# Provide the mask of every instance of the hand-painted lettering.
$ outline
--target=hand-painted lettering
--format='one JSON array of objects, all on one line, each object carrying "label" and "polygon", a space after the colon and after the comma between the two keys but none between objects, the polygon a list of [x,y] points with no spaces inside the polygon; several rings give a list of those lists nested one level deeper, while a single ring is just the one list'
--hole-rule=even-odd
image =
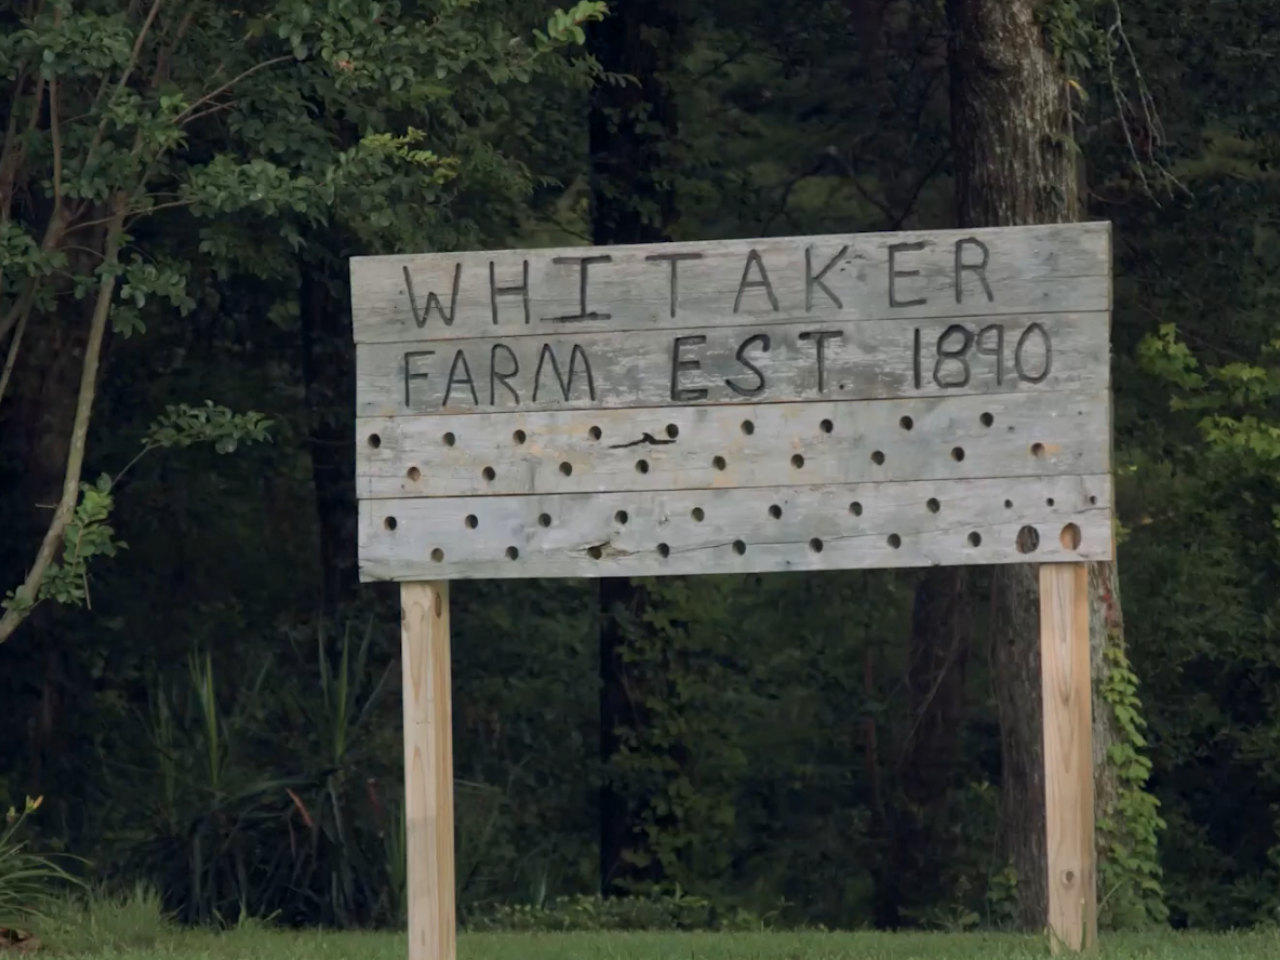
[{"label": "hand-painted lettering", "polygon": [[[1038,322],[1033,322],[1026,329],[1019,338],[1015,350],[1015,368],[1019,378],[1028,383],[1037,384],[1043,382],[1049,375],[1052,369],[1052,344],[1050,335],[1043,325]],[[1027,372],[1024,353],[1028,346],[1029,341],[1033,333],[1042,341],[1043,357],[1041,372],[1034,375]]]},{"label": "hand-painted lettering", "polygon": [[[994,357],[996,369],[996,382],[998,386],[1003,386],[1004,336],[1004,324],[994,323],[980,329],[975,342],[975,353],[979,355]],[[995,341],[994,347],[987,342],[988,336],[993,334]]]},{"label": "hand-painted lettering", "polygon": [[[479,401],[467,359],[463,349],[458,349],[451,364],[449,375],[443,402],[444,408],[449,405],[452,387],[456,384],[467,386],[470,390],[473,405],[478,406]],[[460,365],[465,376],[463,377],[457,376]]]},{"label": "hand-painted lettering", "polygon": [[684,402],[705,400],[709,391],[704,388],[682,388],[679,383],[681,371],[701,369],[701,361],[681,359],[682,348],[686,346],[696,346],[705,344],[707,339],[705,335],[676,337],[673,342],[670,390],[670,397],[673,402]]},{"label": "hand-painted lettering", "polygon": [[808,331],[799,333],[799,341],[805,341],[814,340],[816,347],[816,358],[818,378],[818,389],[820,394],[825,393],[825,341],[830,340],[843,340],[843,331]]},{"label": "hand-painted lettering", "polygon": [[[492,347],[490,353],[490,406],[496,406],[496,387],[499,382],[509,391],[516,405],[520,403],[519,392],[508,381],[519,373],[519,361],[513,350],[504,343],[495,343]],[[510,362],[510,369],[506,371],[499,371],[498,360],[499,352],[505,353]]]},{"label": "hand-painted lettering", "polygon": [[524,321],[527,325],[530,321],[529,263],[525,259],[522,263],[522,284],[517,286],[498,287],[496,278],[495,263],[490,260],[489,267],[492,319],[494,326],[499,323],[498,297],[503,296],[520,296],[522,301]]},{"label": "hand-painted lettering", "polygon": [[568,367],[567,379],[562,377],[556,354],[549,343],[543,343],[535,373],[534,388],[532,398],[534,402],[538,401],[540,384],[544,363],[548,359],[564,400],[570,400],[577,361],[581,358],[587,384],[589,399],[593,402],[597,399],[593,373],[586,351],[578,343],[572,346]]},{"label": "hand-painted lettering", "polygon": [[603,321],[611,318],[611,314],[592,311],[588,309],[588,281],[590,264],[612,263],[613,257],[607,255],[574,257],[554,257],[552,262],[557,265],[577,264],[579,268],[579,291],[580,309],[578,314],[541,318],[547,322],[558,322],[567,323],[589,321]]},{"label": "hand-painted lettering", "polygon": [[766,388],[766,379],[764,373],[744,355],[752,347],[758,345],[763,352],[768,353],[771,348],[771,339],[768,334],[756,334],[743,341],[737,350],[735,359],[754,374],[757,379],[757,384],[749,388],[741,386],[730,378],[726,378],[725,384],[738,395],[745,397],[754,397],[760,395]]},{"label": "hand-painted lettering", "polygon": [[670,262],[670,316],[675,319],[678,309],[678,264],[682,261],[690,261],[703,259],[703,255],[699,253],[676,253],[672,254],[656,254],[645,257],[647,262]]},{"label": "hand-painted lettering", "polygon": [[445,313],[439,296],[432,290],[428,291],[425,307],[419,314],[417,301],[411,276],[407,266],[403,267],[403,274],[413,318],[418,328],[423,328],[429,319],[433,306],[438,312],[446,327],[452,326],[455,319],[459,290],[462,265],[460,261],[455,266],[449,312]]},{"label": "hand-painted lettering", "polygon": [[[759,252],[753,248],[749,252],[735,300],[734,307],[734,313],[739,313],[745,290],[755,288],[764,289],[774,312],[780,309],[779,302],[771,285],[765,265]],[[757,280],[751,280],[750,276],[753,263],[756,267],[761,277]]]},{"label": "hand-painted lettering", "polygon": [[[971,368],[966,356],[972,348],[974,339],[973,334],[967,327],[959,324],[952,324],[938,338],[936,346],[937,358],[934,365],[933,380],[936,386],[945,389],[960,389],[968,386],[971,378]],[[958,377],[954,376],[945,380],[943,376],[944,366],[949,362],[958,364],[962,372]],[[948,341],[953,341],[952,346],[948,347]],[[959,337],[959,342],[955,344],[954,339]]]},{"label": "hand-painted lettering", "polygon": [[413,361],[419,358],[434,356],[437,351],[431,350],[424,351],[412,351],[404,353],[404,384],[405,398],[404,402],[406,407],[412,407],[411,385],[414,380],[426,380],[430,377],[428,372],[414,372],[413,367]]},{"label": "hand-painted lettering", "polygon": [[923,242],[893,244],[889,246],[889,303],[892,308],[904,308],[927,304],[927,298],[918,298],[904,301],[898,300],[896,283],[898,278],[915,277],[920,276],[920,270],[898,270],[897,265],[897,256],[902,253],[923,251],[927,245]]},{"label": "hand-painted lettering", "polygon": [[806,275],[805,280],[806,312],[813,312],[813,296],[815,288],[820,288],[828,296],[838,309],[843,309],[843,304],[841,300],[827,285],[823,280],[827,275],[848,252],[850,246],[844,245],[817,275],[813,275],[812,270],[812,247],[806,247],[805,254]]},{"label": "hand-painted lettering", "polygon": [[[986,274],[986,269],[989,263],[990,251],[986,244],[976,238],[969,237],[959,240],[955,245],[955,274],[954,278],[956,304],[963,303],[963,273],[967,270],[976,274],[986,295],[988,302],[994,302],[994,295]],[[967,263],[963,252],[967,246],[976,247],[982,255],[979,263]]]}]

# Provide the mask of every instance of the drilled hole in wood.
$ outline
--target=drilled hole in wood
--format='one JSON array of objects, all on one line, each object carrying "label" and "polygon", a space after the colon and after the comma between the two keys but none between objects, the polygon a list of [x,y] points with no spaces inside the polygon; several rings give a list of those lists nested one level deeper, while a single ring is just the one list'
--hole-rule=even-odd
[{"label": "drilled hole in wood", "polygon": [[952,449],[951,454],[952,459],[957,462],[962,462],[965,458],[966,454],[964,449],[961,447],[956,447]]},{"label": "drilled hole in wood", "polygon": [[368,445],[372,448],[376,449],[380,447],[381,443],[381,436],[375,433],[368,436]]},{"label": "drilled hole in wood", "polygon": [[642,459],[636,462],[636,471],[642,474],[647,474],[650,468],[649,463],[645,460]]},{"label": "drilled hole in wood", "polygon": [[930,512],[937,513],[940,511],[940,502],[935,498],[930,498],[927,502],[927,507]]},{"label": "drilled hole in wood", "polygon": [[885,462],[885,454],[879,450],[872,453],[872,461],[877,465],[883,465]]},{"label": "drilled hole in wood", "polygon": [[913,418],[909,416],[903,416],[899,422],[902,429],[906,431],[912,430],[914,426]]},{"label": "drilled hole in wood", "polygon": [[465,519],[466,528],[474,530],[478,527],[478,518],[474,515],[468,515]]},{"label": "drilled hole in wood", "polygon": [[1046,505],[1050,507],[1055,506],[1055,499],[1051,497],[1046,499]]},{"label": "drilled hole in wood", "polygon": [[679,434],[679,427],[675,424],[668,424],[665,429],[667,437],[671,439],[676,439]]},{"label": "drilled hole in wood", "polygon": [[445,445],[451,447],[456,444],[456,436],[451,432],[446,432],[442,438]]},{"label": "drilled hole in wood", "polygon": [[567,477],[573,474],[573,467],[571,463],[566,461],[560,464],[559,469],[562,474]]},{"label": "drilled hole in wood", "polygon": [[514,546],[509,546],[506,551],[506,555],[509,560],[517,560],[520,554],[518,548]]},{"label": "drilled hole in wood", "polygon": [[994,418],[992,414],[988,412],[983,412],[980,417],[980,421],[984,427],[991,427],[994,423]]},{"label": "drilled hole in wood", "polygon": [[1004,502],[1005,509],[1012,509],[1014,505],[1012,500],[1006,499]]},{"label": "drilled hole in wood", "polygon": [[411,466],[407,473],[407,476],[410,481],[415,482],[419,481],[421,478],[421,472],[419,468],[415,466]]},{"label": "drilled hole in wood", "polygon": [[389,531],[395,531],[398,525],[396,517],[386,517],[384,520],[384,528]]},{"label": "drilled hole in wood", "polygon": [[770,516],[774,519],[780,519],[782,516],[782,510],[780,506],[776,505],[771,505],[768,511]]},{"label": "drilled hole in wood", "polygon": [[1060,536],[1060,541],[1064,549],[1071,551],[1077,551],[1081,544],[1082,537],[1080,528],[1075,523],[1069,523],[1063,527]]},{"label": "drilled hole in wood", "polygon": [[1091,495],[1089,498],[1089,503],[1092,505],[1097,505],[1099,499],[1095,496]]},{"label": "drilled hole in wood", "polygon": [[588,556],[595,560],[600,560],[603,555],[602,549],[598,546],[593,546],[588,549]]},{"label": "drilled hole in wood", "polygon": [[512,437],[513,441],[516,445],[521,445],[525,443],[527,439],[527,434],[522,430],[517,429],[513,433]]},{"label": "drilled hole in wood", "polygon": [[820,424],[820,428],[824,433],[829,434],[833,433],[834,425],[830,419],[823,419]]},{"label": "drilled hole in wood", "polygon": [[431,559],[435,562],[443,562],[445,555],[443,550],[439,548],[434,548],[431,553]]},{"label": "drilled hole in wood", "polygon": [[795,454],[791,459],[791,463],[793,467],[799,469],[804,467],[805,463],[805,458],[799,454]]},{"label": "drilled hole in wood", "polygon": [[977,531],[973,531],[968,536],[968,541],[971,546],[978,547],[982,544],[982,535]]},{"label": "drilled hole in wood", "polygon": [[551,516],[546,513],[540,514],[538,519],[539,525],[545,528],[550,527],[552,520]]},{"label": "drilled hole in wood", "polygon": [[887,543],[891,548],[896,549],[900,548],[902,542],[900,536],[896,533],[890,535],[887,539]]},{"label": "drilled hole in wood", "polygon": [[740,556],[745,554],[747,549],[745,542],[741,540],[738,540],[733,543],[733,551]]},{"label": "drilled hole in wood", "polygon": [[819,538],[814,538],[809,541],[809,546],[812,552],[816,553],[820,553],[823,551],[824,547],[823,541]]},{"label": "drilled hole in wood", "polygon": [[491,467],[486,466],[482,471],[482,475],[485,481],[490,482],[494,481],[496,478],[496,471]]},{"label": "drilled hole in wood", "polygon": [[620,510],[615,513],[614,520],[621,525],[626,525],[629,520],[629,514],[625,511]]},{"label": "drilled hole in wood", "polygon": [[670,556],[670,547],[665,543],[660,543],[657,547],[657,551],[661,557],[666,558]]},{"label": "drilled hole in wood", "polygon": [[1032,553],[1036,551],[1040,543],[1040,536],[1037,529],[1029,524],[1021,528],[1018,533],[1016,539],[1016,546],[1019,553],[1026,554]]},{"label": "drilled hole in wood", "polygon": [[720,456],[713,457],[713,465],[716,470],[722,471],[726,469],[727,465],[726,459]]},{"label": "drilled hole in wood", "polygon": [[755,424],[750,420],[744,420],[741,425],[742,432],[746,435],[752,435],[755,430]]},{"label": "drilled hole in wood", "polygon": [[705,518],[705,513],[702,508],[698,507],[692,508],[691,515],[692,519],[697,522],[702,522]]},{"label": "drilled hole in wood", "polygon": [[854,501],[849,505],[849,511],[855,516],[861,516],[863,512],[863,507],[860,502]]},{"label": "drilled hole in wood", "polygon": [[1045,449],[1043,443],[1037,442],[1032,444],[1030,451],[1033,456],[1040,457],[1044,455]]},{"label": "drilled hole in wood", "polygon": [[592,426],[589,430],[589,435],[592,440],[600,440],[602,436],[602,430],[597,426]]}]

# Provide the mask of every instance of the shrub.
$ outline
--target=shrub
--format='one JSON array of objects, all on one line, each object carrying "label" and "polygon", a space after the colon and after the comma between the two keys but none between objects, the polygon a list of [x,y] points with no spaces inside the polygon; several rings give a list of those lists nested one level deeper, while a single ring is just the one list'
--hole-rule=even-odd
[{"label": "shrub", "polygon": [[35,917],[39,917],[62,886],[79,882],[54,861],[31,850],[29,840],[23,839],[23,829],[31,815],[40,807],[43,798],[27,799],[21,812],[10,806],[0,836],[0,929],[27,930]]}]

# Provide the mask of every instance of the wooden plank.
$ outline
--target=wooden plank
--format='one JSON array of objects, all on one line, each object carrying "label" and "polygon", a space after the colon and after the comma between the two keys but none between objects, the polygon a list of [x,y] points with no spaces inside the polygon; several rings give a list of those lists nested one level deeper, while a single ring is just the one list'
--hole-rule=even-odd
[{"label": "wooden plank", "polygon": [[449,593],[448,582],[409,582],[401,585],[406,849],[407,856],[409,960],[456,960],[456,932]]},{"label": "wooden plank", "polygon": [[1053,390],[1097,390],[1109,384],[1109,317],[1102,312],[989,317],[965,320],[799,322],[755,327],[706,327],[681,330],[568,334],[562,327],[549,336],[454,341],[448,344],[400,343],[361,344],[357,348],[356,416],[438,415],[537,409],[582,409],[993,394]]},{"label": "wooden plank", "polygon": [[1053,947],[1076,951],[1092,949],[1096,942],[1097,920],[1090,661],[1087,567],[1085,563],[1045,564],[1040,567],[1040,598],[1044,760],[1046,801],[1049,925]]},{"label": "wooden plank", "polygon": [[455,416],[361,419],[357,424],[357,490],[360,498],[484,496],[743,487],[1108,473],[1110,468],[1108,393],[1038,393],[842,403],[834,402],[616,410],[528,412]]},{"label": "wooden plank", "polygon": [[[1095,559],[1110,556],[1109,475],[789,487],[476,498],[415,498],[362,502],[359,533],[361,576],[366,580],[624,576],[896,567]],[[1061,531],[1073,524],[1080,540],[1074,549],[1060,541]],[[1021,541],[1027,553],[1018,548],[1024,526],[1036,530]]]},{"label": "wooden plank", "polygon": [[570,326],[581,332],[664,329],[799,320],[838,322],[854,320],[960,317],[1110,309],[1110,228],[1107,222],[997,228],[756,239],[646,245],[358,257],[351,260],[354,337],[359,344],[546,333],[549,328]]}]

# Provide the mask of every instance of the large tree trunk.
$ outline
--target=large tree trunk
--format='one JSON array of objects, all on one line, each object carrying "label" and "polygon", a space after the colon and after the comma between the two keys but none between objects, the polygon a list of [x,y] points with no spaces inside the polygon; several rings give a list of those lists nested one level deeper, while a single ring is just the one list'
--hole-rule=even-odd
[{"label": "large tree trunk", "polygon": [[350,346],[351,334],[349,310],[344,299],[334,295],[334,279],[322,263],[305,263],[300,283],[301,361],[305,394],[308,440],[317,515],[322,576],[320,608],[327,615],[333,615],[342,604],[354,598],[358,590],[354,436],[350,416],[354,401],[354,355]]},{"label": "large tree trunk", "polygon": [[[946,0],[950,39],[952,122],[959,223],[963,226],[1001,226],[1078,220],[1081,214],[1080,174],[1073,139],[1070,87],[1046,46],[1036,18],[1036,0]],[[1002,736],[1003,846],[1018,875],[1021,922],[1027,929],[1042,930],[1047,922],[1046,839],[1040,674],[1037,567],[1022,563],[992,569],[992,657]],[[1095,681],[1105,669],[1104,647],[1122,641],[1115,564],[1091,564],[1091,636]],[[1108,817],[1117,791],[1105,755],[1114,735],[1110,711],[1094,710],[1097,818]]]},{"label": "large tree trunk", "polygon": [[[675,108],[660,72],[669,64],[677,26],[674,0],[631,0],[618,5],[591,34],[591,50],[604,70],[629,76],[637,82],[618,86],[602,83],[593,93],[590,117],[592,228],[594,243],[601,245],[667,241],[674,216],[674,198],[668,177],[669,150],[677,132]],[[634,800],[610,775],[611,763],[619,750],[621,729],[645,723],[636,693],[644,679],[630,672],[623,656],[625,635],[617,617],[624,616],[638,624],[648,600],[644,590],[627,578],[607,578],[600,580],[600,754],[604,775],[600,798],[600,888],[605,895],[621,892],[628,882],[660,879],[635,869],[625,855],[645,842],[634,817]]]}]

